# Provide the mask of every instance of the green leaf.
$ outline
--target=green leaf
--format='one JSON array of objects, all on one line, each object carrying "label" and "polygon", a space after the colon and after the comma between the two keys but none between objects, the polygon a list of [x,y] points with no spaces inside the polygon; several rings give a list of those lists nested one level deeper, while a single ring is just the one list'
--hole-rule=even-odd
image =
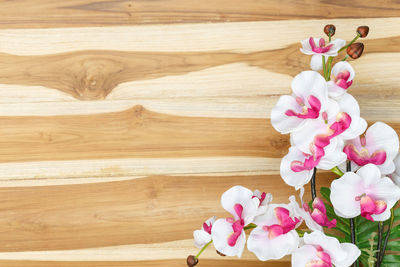
[{"label": "green leaf", "polygon": [[[399,263],[400,265],[400,255],[385,255],[382,262],[384,264],[398,264],[395,266],[400,266]],[[386,265],[389,266],[391,265]]]}]

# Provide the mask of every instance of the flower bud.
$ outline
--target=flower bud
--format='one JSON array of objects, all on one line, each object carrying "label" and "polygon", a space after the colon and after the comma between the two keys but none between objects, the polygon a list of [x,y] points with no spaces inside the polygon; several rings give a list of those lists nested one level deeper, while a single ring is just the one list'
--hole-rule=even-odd
[{"label": "flower bud", "polygon": [[347,53],[351,58],[355,59],[359,58],[362,54],[364,49],[364,44],[359,42],[355,43],[354,43],[348,47],[347,48]]},{"label": "flower bud", "polygon": [[333,36],[335,33],[336,28],[333,24],[329,24],[324,27],[324,31],[327,36]]},{"label": "flower bud", "polygon": [[188,267],[192,267],[196,265],[197,265],[198,261],[198,259],[194,256],[193,255],[189,255],[187,258],[187,265]]},{"label": "flower bud", "polygon": [[222,253],[217,250],[216,249],[217,254],[219,254],[221,256],[226,256],[226,255]]},{"label": "flower bud", "polygon": [[369,27],[367,26],[359,26],[357,29],[357,33],[359,34],[361,38],[364,38],[368,35],[369,31]]}]

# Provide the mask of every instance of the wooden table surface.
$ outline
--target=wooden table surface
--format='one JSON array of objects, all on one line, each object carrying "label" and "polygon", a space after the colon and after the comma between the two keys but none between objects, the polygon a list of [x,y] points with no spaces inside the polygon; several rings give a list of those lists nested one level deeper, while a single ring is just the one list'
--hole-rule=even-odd
[{"label": "wooden table surface", "polygon": [[[336,36],[348,40],[353,39],[357,25],[370,25],[370,31],[363,56],[352,63],[357,74],[350,92],[359,100],[362,115],[370,123],[381,119],[400,131],[400,5],[399,1],[235,0],[170,0],[144,1],[74,0],[67,1],[39,0],[2,1],[0,6],[0,266],[185,266],[185,257],[198,251],[193,245],[192,232],[212,215],[226,216],[219,202],[222,192],[237,184],[274,193],[274,201],[281,202],[296,191],[284,184],[279,175],[280,158],[287,153],[288,138],[275,132],[269,121],[270,110],[280,95],[289,93],[292,76],[308,68],[310,58],[299,53],[300,41],[310,36],[322,36],[322,28],[327,22],[337,25]],[[202,257],[200,266],[289,266],[288,257],[279,262],[259,263],[251,253],[245,252],[242,260],[220,257],[210,248]],[[318,177],[318,185],[329,185],[332,175],[325,173]]]}]

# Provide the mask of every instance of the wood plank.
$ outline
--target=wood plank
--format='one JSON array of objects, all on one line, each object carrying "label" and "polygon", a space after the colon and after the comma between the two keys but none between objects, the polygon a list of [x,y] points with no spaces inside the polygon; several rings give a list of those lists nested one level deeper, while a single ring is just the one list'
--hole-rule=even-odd
[{"label": "wood plank", "polygon": [[[52,261],[54,262],[40,261],[0,261],[1,266],[14,267],[22,267],[20,266],[29,267],[107,267],[116,266],[120,267],[131,266],[141,266],[139,267],[151,266],[168,267],[172,266],[183,267],[187,267],[184,259],[179,259],[175,260],[156,260],[150,261],[128,262],[91,262],[87,261],[83,262],[72,262],[70,261],[66,262]],[[287,262],[283,262],[273,261],[267,262],[255,261],[233,260],[207,260],[201,259],[201,266],[205,267],[209,266],[210,267],[219,266],[240,267],[245,265],[247,267],[264,267],[268,266],[279,267],[289,267],[291,263]]]},{"label": "wood plank", "polygon": [[[367,40],[399,36],[398,27],[400,17],[387,18],[317,20],[295,21],[297,20],[281,21],[237,22],[211,24],[213,23],[132,26],[128,27],[102,27],[27,29],[8,29],[0,30],[0,52],[15,55],[45,55],[92,50],[105,50],[131,52],[222,52],[250,53],[260,51],[283,49],[293,44],[299,45],[300,41],[310,36],[323,36],[322,27],[328,23],[334,23],[338,29],[337,37],[347,40],[354,38],[357,26],[367,24],[372,28]],[[297,58],[300,54],[297,49],[293,57]],[[379,49],[385,49],[384,45]]]},{"label": "wood plank", "polygon": [[[201,221],[215,215],[220,217],[227,215],[220,206],[219,201],[221,194],[231,186],[239,184],[251,188],[273,193],[275,203],[288,202],[287,197],[291,194],[296,194],[293,188],[287,186],[278,175],[248,175],[246,176],[153,176],[134,180],[99,183],[34,187],[0,187],[0,209],[2,213],[0,220],[0,231],[2,238],[0,245],[0,252],[63,250],[91,248],[122,245],[147,244],[191,239],[193,230],[201,226]],[[318,186],[328,185],[335,175],[321,172],[318,176]],[[112,258],[113,251],[108,255]],[[193,253],[197,250],[193,246]],[[135,255],[133,248],[131,255]]]},{"label": "wood plank", "polygon": [[210,156],[230,156],[281,157],[288,146],[288,138],[274,131],[271,125],[264,119],[196,118],[166,115],[149,111],[140,106],[125,111],[112,113],[89,115],[41,117],[0,117],[0,142],[6,145],[0,147],[0,162],[22,161],[96,159],[138,157],[187,157]]},{"label": "wood plank", "polygon": [[65,2],[46,0],[36,1],[30,0],[11,2],[5,1],[0,4],[1,16],[0,24],[2,28],[59,27],[96,25],[124,25],[172,23],[254,21],[291,19],[330,18],[357,18],[380,17],[393,17],[399,15],[400,4],[395,1],[368,1],[356,0],[351,3],[343,0],[332,2],[323,2],[316,0],[309,1],[303,0],[283,4],[276,0],[249,0],[245,2],[238,0],[203,1],[185,0],[137,1],[76,0]]}]

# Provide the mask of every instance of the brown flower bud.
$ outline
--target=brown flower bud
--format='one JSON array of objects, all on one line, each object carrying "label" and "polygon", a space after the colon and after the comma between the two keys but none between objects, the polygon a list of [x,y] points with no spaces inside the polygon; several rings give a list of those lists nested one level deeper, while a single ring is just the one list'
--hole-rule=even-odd
[{"label": "brown flower bud", "polygon": [[333,36],[335,33],[336,28],[333,24],[329,24],[324,27],[324,31],[327,36]]},{"label": "brown flower bud", "polygon": [[359,34],[361,38],[364,38],[368,35],[369,31],[369,27],[367,26],[359,26],[357,29],[357,33]]},{"label": "brown flower bud", "polygon": [[226,255],[222,253],[217,250],[216,249],[217,254],[219,254],[221,256],[226,256]]},{"label": "brown flower bud", "polygon": [[187,266],[192,267],[196,265],[197,265],[198,261],[198,260],[195,256],[191,255],[190,254],[187,258]]},{"label": "brown flower bud", "polygon": [[347,53],[351,58],[355,59],[359,58],[362,54],[364,49],[364,44],[359,42],[355,43],[354,43],[348,47],[347,48]]}]

